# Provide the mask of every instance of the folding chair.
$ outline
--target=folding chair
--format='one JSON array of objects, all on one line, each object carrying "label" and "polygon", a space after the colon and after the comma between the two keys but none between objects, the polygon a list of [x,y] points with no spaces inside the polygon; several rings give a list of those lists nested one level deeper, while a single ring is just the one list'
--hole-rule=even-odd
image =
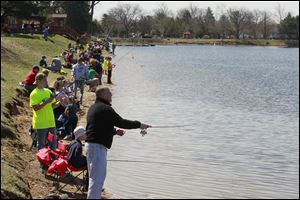
[{"label": "folding chair", "polygon": [[[68,152],[66,150],[67,146],[68,145],[59,140],[58,145],[58,151],[55,152],[59,154],[59,159],[55,162],[54,160],[52,168],[50,165],[48,172],[49,173],[54,173],[54,179],[53,184],[56,188],[58,190],[62,190],[65,186],[69,185],[69,183],[65,183],[60,188],[60,182],[62,182],[64,178],[70,178],[70,182],[74,184],[77,188],[76,192],[80,190],[83,194],[86,190],[87,192],[88,177],[87,168],[86,166],[82,168],[76,168],[68,164],[67,160],[66,160]],[[81,178],[80,183],[79,183],[75,180],[81,176],[82,174],[82,180]],[[74,172],[80,172],[75,177]]]},{"label": "folding chair", "polygon": [[[75,185],[77,189],[76,192],[79,191],[81,191],[83,193],[87,191],[88,185],[88,177],[87,166],[86,166],[82,168],[76,168],[68,164],[67,166],[68,170],[67,174],[69,175],[70,179],[71,182]],[[81,178],[80,183],[79,183],[75,180],[80,177],[81,176],[82,176],[82,180]],[[58,189],[62,190],[66,185],[67,187],[68,183],[67,183]],[[79,172],[75,177],[74,172]]]}]

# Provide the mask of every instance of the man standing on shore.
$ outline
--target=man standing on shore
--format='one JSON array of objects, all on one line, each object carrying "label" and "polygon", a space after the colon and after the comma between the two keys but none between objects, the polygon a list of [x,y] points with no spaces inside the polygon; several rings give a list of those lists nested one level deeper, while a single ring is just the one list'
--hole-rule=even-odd
[{"label": "man standing on shore", "polygon": [[83,58],[79,58],[78,63],[74,65],[73,65],[71,73],[72,77],[74,81],[74,86],[75,98],[77,98],[77,89],[79,86],[81,95],[80,98],[80,102],[82,105],[84,89],[84,84],[88,79],[88,68],[84,62],[83,63]]},{"label": "man standing on shore", "polygon": [[138,121],[132,121],[124,119],[115,112],[111,106],[112,98],[112,94],[108,87],[98,87],[96,90],[96,101],[89,109],[87,114],[86,139],[86,148],[87,160],[89,176],[89,185],[87,199],[101,199],[101,193],[102,189],[106,177],[107,159],[107,149],[110,149],[113,141],[113,136],[116,135],[123,136],[125,133],[125,131],[120,129],[116,130],[114,126],[121,128],[130,129],[135,129],[139,128],[144,129],[151,127],[150,125],[144,124]]},{"label": "man standing on shore", "polygon": [[112,55],[115,55],[116,43],[114,41],[112,44]]}]

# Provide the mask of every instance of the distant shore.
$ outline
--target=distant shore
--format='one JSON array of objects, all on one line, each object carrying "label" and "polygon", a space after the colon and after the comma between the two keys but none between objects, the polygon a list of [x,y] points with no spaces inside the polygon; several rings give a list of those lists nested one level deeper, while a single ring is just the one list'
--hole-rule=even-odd
[{"label": "distant shore", "polygon": [[162,39],[142,38],[114,38],[118,46],[144,46],[167,45],[219,45],[223,46],[228,45],[232,45],[236,46],[236,45],[259,46],[264,46],[287,47],[299,47],[299,41],[297,40],[290,41],[280,40],[276,40],[254,39],[172,39]]}]

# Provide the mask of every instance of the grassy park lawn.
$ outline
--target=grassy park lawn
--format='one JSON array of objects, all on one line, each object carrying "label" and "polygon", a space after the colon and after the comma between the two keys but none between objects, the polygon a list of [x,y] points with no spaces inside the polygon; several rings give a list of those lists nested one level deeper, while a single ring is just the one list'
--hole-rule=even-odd
[{"label": "grassy park lawn", "polygon": [[[28,96],[27,98],[19,94],[23,89],[17,84],[25,79],[26,74],[29,72],[33,65],[37,65],[42,55],[47,56],[47,64],[50,64],[52,57],[56,55],[60,55],[71,41],[59,35],[50,35],[48,42],[43,40],[41,35],[29,35],[18,34],[11,36],[1,36],[1,198],[30,198],[30,191],[28,183],[26,179],[25,169],[32,156],[32,152],[28,151],[31,139],[27,132],[31,119],[31,112],[29,108]],[[48,79],[50,86],[57,77],[62,75],[50,73]],[[13,110],[11,110],[11,105],[18,105],[18,113],[13,113],[14,117],[10,118]],[[70,69],[64,69],[68,74],[68,78],[70,75]]]}]

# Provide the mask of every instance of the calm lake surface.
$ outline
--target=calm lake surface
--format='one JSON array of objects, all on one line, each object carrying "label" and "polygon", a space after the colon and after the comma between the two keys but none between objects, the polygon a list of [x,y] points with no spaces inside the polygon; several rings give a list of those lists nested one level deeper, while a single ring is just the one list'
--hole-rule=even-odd
[{"label": "calm lake surface", "polygon": [[109,161],[105,187],[122,198],[299,198],[299,49],[266,47],[204,46],[157,46],[153,47],[116,47],[116,55],[113,60],[117,65],[113,73],[113,107],[124,118],[141,121],[156,126],[184,126],[171,128],[148,128],[148,134],[142,137],[139,129],[127,130],[124,137],[115,137],[113,145],[108,154],[108,159],[125,161]]}]

